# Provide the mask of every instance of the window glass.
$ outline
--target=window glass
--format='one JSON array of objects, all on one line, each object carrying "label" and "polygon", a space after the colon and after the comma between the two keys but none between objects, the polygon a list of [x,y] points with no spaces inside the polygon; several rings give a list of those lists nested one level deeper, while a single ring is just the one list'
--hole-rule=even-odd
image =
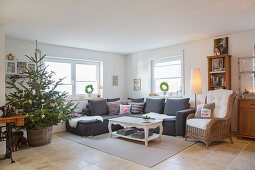
[{"label": "window glass", "polygon": [[178,93],[176,92],[182,90],[182,77],[183,79],[182,72],[182,58],[180,57],[171,57],[169,58],[156,60],[152,61],[152,92],[154,92],[158,93],[162,92],[160,89],[160,85],[163,81],[167,82],[169,86],[169,90],[168,93]]},{"label": "window glass", "polygon": [[97,82],[76,82],[76,94],[80,95],[81,94],[85,94],[85,87],[90,84],[92,84],[94,88],[94,89],[93,93],[97,93],[98,91],[98,87],[97,89],[98,85],[97,87]]},{"label": "window glass", "polygon": [[53,77],[53,81],[57,81],[61,78],[65,78],[62,82],[63,84],[58,86],[56,89],[57,91],[64,92],[64,91],[68,93],[68,95],[75,97],[75,96],[79,96],[86,95],[85,91],[85,87],[90,84],[92,84],[94,88],[93,94],[98,94],[99,76],[100,71],[99,70],[100,66],[99,62],[88,61],[84,61],[67,59],[62,59],[56,58],[46,57],[44,63],[46,67],[47,65],[47,71],[52,71],[56,73]]},{"label": "window glass", "polygon": [[76,65],[76,81],[97,81],[97,66],[95,65],[78,64],[76,64]]},{"label": "window glass", "polygon": [[52,77],[54,81],[58,81],[60,78],[64,78],[65,76],[65,79],[61,82],[64,84],[71,84],[71,64],[69,63],[50,62],[45,62],[45,65],[48,66],[47,69],[48,71],[52,71],[55,72],[55,75]]}]

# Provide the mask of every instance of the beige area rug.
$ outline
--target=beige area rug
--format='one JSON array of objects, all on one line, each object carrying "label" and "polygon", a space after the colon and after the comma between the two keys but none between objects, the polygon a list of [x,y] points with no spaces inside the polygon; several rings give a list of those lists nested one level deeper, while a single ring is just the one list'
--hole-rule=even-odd
[{"label": "beige area rug", "polygon": [[194,144],[196,142],[186,141],[181,137],[175,137],[163,135],[160,143],[158,139],[149,142],[149,146],[145,148],[144,142],[135,141],[126,139],[119,137],[115,137],[109,138],[109,133],[105,134],[96,136],[84,137],[79,136],[69,133],[65,133],[62,137],[89,147],[102,151],[121,158],[125,159],[150,167],[152,167],[174,155],[188,147]]}]

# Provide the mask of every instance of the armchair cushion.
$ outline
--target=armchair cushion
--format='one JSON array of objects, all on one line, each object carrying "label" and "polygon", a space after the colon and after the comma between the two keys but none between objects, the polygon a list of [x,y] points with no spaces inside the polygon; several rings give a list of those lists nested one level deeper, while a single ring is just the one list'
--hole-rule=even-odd
[{"label": "armchair cushion", "polygon": [[209,123],[212,119],[198,119],[194,118],[192,119],[188,119],[187,121],[187,125],[201,129],[202,129],[206,130]]},{"label": "armchair cushion", "polygon": [[232,90],[219,89],[221,90],[217,90],[209,91],[207,94],[207,103],[215,103],[215,107],[214,112],[213,114],[214,118],[224,118],[226,116],[227,112],[228,100],[230,95],[234,93],[233,92]]},{"label": "armchair cushion", "polygon": [[[212,118],[213,116],[213,112],[215,107],[215,103],[210,103],[208,104],[199,104],[197,107],[197,109],[195,115],[196,118]],[[209,117],[205,117],[201,116],[201,113],[203,109],[210,109],[211,113]]]}]

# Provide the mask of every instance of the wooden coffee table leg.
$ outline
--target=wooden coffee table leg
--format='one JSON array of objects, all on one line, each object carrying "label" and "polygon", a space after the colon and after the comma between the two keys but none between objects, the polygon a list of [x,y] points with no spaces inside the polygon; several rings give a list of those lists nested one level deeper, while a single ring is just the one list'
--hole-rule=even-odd
[{"label": "wooden coffee table leg", "polygon": [[112,126],[111,128],[112,124],[110,120],[108,124],[109,135],[110,139],[112,136]]},{"label": "wooden coffee table leg", "polygon": [[159,138],[160,142],[162,138],[163,126],[161,122],[160,127]]},{"label": "wooden coffee table leg", "polygon": [[148,128],[144,128],[145,136],[145,146],[148,147],[148,141],[149,133],[149,129]]}]

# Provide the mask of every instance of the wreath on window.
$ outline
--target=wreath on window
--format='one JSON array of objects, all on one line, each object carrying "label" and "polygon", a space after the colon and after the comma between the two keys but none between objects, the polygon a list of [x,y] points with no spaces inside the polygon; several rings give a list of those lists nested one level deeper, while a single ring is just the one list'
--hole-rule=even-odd
[{"label": "wreath on window", "polygon": [[85,87],[85,92],[88,93],[93,93],[94,89],[92,84],[90,84]]},{"label": "wreath on window", "polygon": [[161,82],[160,85],[160,89],[161,91],[165,91],[165,92],[169,90],[169,86],[167,82]]}]

